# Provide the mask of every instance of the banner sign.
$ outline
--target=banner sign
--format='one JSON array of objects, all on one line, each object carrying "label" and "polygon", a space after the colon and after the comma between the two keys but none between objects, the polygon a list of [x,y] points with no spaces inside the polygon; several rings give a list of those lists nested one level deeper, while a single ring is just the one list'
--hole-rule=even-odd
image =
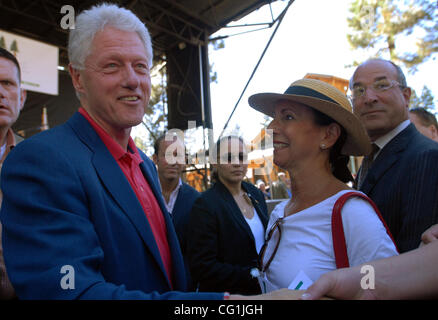
[{"label": "banner sign", "polygon": [[50,45],[24,37],[1,30],[0,31],[0,46],[13,53],[16,57],[20,64],[21,72],[22,87],[27,90],[44,93],[52,95],[58,95],[58,63],[59,49],[55,46]]}]

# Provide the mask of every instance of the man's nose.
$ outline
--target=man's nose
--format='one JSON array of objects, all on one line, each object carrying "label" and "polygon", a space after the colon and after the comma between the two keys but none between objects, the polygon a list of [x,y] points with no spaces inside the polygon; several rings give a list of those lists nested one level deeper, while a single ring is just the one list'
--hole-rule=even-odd
[{"label": "man's nose", "polygon": [[6,90],[3,85],[3,84],[0,83],[0,97],[3,98],[6,96]]},{"label": "man's nose", "polygon": [[123,85],[125,87],[132,89],[136,89],[139,85],[140,79],[139,81],[139,76],[135,70],[132,66],[126,66],[124,70],[125,70]]},{"label": "man's nose", "polygon": [[373,88],[371,88],[367,87],[365,92],[364,95],[364,100],[367,104],[376,102],[378,98],[376,93]]}]

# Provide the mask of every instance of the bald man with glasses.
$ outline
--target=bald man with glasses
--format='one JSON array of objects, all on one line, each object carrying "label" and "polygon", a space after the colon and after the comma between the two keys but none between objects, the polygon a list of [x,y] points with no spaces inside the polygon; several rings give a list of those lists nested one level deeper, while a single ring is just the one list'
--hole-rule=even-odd
[{"label": "bald man with glasses", "polygon": [[350,82],[351,96],[354,112],[364,125],[373,144],[373,152],[364,158],[356,183],[359,190],[367,194],[378,206],[394,238],[400,252],[404,252],[417,248],[421,241],[421,234],[432,225],[438,223],[438,148],[438,144],[420,134],[410,121],[408,112],[411,90],[407,85],[405,77],[400,67],[390,61],[379,59],[375,59],[364,62],[356,69]]}]

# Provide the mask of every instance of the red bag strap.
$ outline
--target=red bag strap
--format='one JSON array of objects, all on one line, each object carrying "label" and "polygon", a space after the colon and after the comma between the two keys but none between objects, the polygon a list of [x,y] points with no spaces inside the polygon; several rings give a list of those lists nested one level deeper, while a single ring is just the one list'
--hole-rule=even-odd
[{"label": "red bag strap", "polygon": [[[332,213],[332,235],[336,264],[337,268],[345,268],[349,267],[349,262],[347,252],[341,212],[344,205],[347,200],[352,197],[359,197],[369,202],[383,224],[387,232],[396,247],[394,240],[390,231],[381,215],[379,210],[376,205],[369,197],[364,194],[358,192],[352,191],[353,192],[348,192],[343,195],[335,202]],[[398,250],[396,246],[397,252]]]}]

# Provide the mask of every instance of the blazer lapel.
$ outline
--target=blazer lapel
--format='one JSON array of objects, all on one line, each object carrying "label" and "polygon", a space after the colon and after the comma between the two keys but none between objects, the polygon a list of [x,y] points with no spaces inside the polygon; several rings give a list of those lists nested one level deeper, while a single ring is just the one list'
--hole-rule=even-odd
[{"label": "blazer lapel", "polygon": [[[141,163],[140,167],[159,205],[164,217],[166,226],[168,244],[172,259],[173,281],[174,288],[185,288],[186,283],[184,278],[185,274],[185,268],[179,242],[174,227],[171,217],[165,206],[163,197],[158,183],[158,177],[156,173],[154,165],[139,151],[144,161]],[[162,271],[166,275],[164,267],[161,262]],[[171,287],[169,279],[167,279],[170,287]]]},{"label": "blazer lapel", "polygon": [[360,190],[366,194],[370,194],[374,187],[383,176],[390,168],[394,166],[399,159],[399,154],[405,150],[409,143],[412,137],[413,131],[413,125],[411,123],[408,127],[401,132],[395,137],[383,148],[378,156],[375,160],[371,168],[370,168],[362,186]]},{"label": "blazer lapel", "polygon": [[245,231],[248,236],[252,238],[255,243],[254,237],[249,226],[239,208],[233,197],[226,187],[219,181],[217,183],[221,196],[222,196],[224,205],[229,208],[228,209],[227,211],[231,214],[230,215],[237,225],[238,225]]},{"label": "blazer lapel", "polygon": [[[143,209],[140,203],[126,178],[115,160],[100,138],[85,118],[77,112],[71,119],[71,126],[78,136],[94,153],[92,160],[93,165],[103,184],[114,200],[128,217],[137,230],[146,246],[148,248],[158,264],[167,280],[167,278],[163,263],[150,226]],[[150,182],[149,177],[145,175],[156,196],[156,191]]]}]

